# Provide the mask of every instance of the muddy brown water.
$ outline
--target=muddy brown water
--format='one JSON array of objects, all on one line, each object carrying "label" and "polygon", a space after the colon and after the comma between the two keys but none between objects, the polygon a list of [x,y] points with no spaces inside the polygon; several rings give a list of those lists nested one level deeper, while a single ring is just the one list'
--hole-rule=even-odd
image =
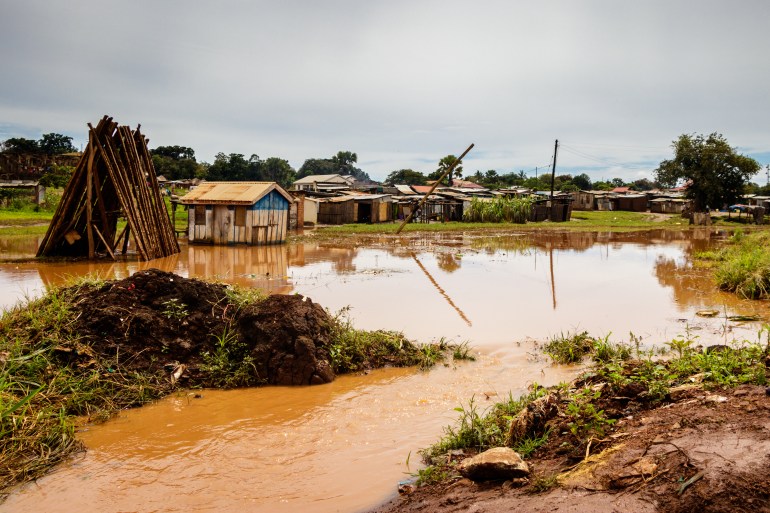
[{"label": "muddy brown water", "polygon": [[[718,232],[657,232],[638,234],[566,233],[507,235],[436,234],[404,237],[362,237],[357,244],[303,243],[263,248],[183,246],[181,254],[147,263],[17,263],[0,265],[0,305],[7,308],[73,276],[94,273],[106,278],[121,278],[151,266],[188,276],[226,281],[278,293],[304,293],[334,312],[347,307],[358,328],[399,330],[420,341],[447,339],[470,342],[480,356],[476,362],[451,364],[426,372],[404,369],[386,369],[359,376],[342,376],[330,385],[296,388],[268,388],[175,395],[150,406],[122,413],[111,422],[79,430],[89,451],[35,483],[18,488],[1,507],[0,511],[73,512],[133,511],[140,512],[262,512],[281,511],[354,512],[371,507],[395,493],[397,483],[420,469],[418,450],[434,442],[457,417],[456,407],[486,409],[497,399],[522,394],[532,382],[548,385],[572,378],[577,369],[552,365],[538,353],[535,341],[578,329],[624,341],[631,331],[646,344],[660,344],[688,331],[704,344],[736,339],[756,339],[757,323],[731,323],[725,316],[737,314],[770,317],[769,303],[743,301],[715,290],[706,272],[692,268],[691,255],[722,238]],[[0,256],[7,259],[34,253],[37,240],[0,245]],[[725,314],[712,319],[695,315],[701,309],[717,309]]]}]

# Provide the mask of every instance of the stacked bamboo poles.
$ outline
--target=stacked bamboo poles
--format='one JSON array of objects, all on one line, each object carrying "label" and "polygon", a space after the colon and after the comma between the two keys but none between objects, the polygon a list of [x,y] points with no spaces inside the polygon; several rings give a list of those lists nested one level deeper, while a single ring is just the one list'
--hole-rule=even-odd
[{"label": "stacked bamboo poles", "polygon": [[[64,193],[50,226],[38,250],[37,256],[87,256],[91,258],[107,252],[114,260],[118,252],[126,253],[131,235],[140,259],[147,260],[168,256],[180,251],[164,202],[160,194],[156,175],[145,137],[140,132],[140,127],[133,131],[128,126],[121,126],[105,115],[95,128],[89,123],[89,142]],[[117,235],[118,220],[122,216],[128,221],[122,231]]]}]

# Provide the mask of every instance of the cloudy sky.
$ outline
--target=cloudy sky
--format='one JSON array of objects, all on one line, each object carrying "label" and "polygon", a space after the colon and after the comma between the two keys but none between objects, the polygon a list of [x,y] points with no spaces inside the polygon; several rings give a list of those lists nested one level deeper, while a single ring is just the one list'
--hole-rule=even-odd
[{"label": "cloudy sky", "polygon": [[[671,156],[671,142],[683,133],[722,133],[730,144],[764,164],[770,163],[770,3],[766,0],[524,1],[386,0],[226,0],[216,1],[0,0],[0,140],[18,136],[36,139],[48,131],[72,136],[78,147],[86,141],[88,121],[95,124],[105,113],[128,125],[141,125],[152,146],[172,145],[192,146],[199,161],[211,162],[218,152],[286,158],[296,169],[308,158],[327,158],[344,149],[358,153],[358,165],[376,180],[404,167],[431,173],[442,156],[461,153],[471,142],[476,145],[464,162],[465,174],[481,170],[541,172],[552,163],[555,139],[560,141],[556,173],[586,173],[594,179],[650,177],[658,162]],[[754,181],[765,184],[765,170]]]}]

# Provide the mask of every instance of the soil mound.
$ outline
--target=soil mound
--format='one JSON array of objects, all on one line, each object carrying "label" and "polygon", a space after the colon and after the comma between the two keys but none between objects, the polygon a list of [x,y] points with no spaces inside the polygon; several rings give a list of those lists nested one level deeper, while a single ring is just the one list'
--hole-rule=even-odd
[{"label": "soil mound", "polygon": [[239,330],[248,346],[253,348],[251,354],[257,364],[257,371],[269,384],[282,385],[302,385],[327,383],[335,378],[328,360],[331,341],[329,316],[319,305],[314,303],[307,298],[299,296],[275,295],[254,307],[250,307],[241,314],[238,322]]},{"label": "soil mound", "polygon": [[74,329],[89,348],[60,348],[71,358],[86,359],[92,351],[114,363],[116,368],[168,375],[183,369],[176,378],[194,386],[222,386],[223,382],[211,382],[210,370],[226,371],[225,366],[242,364],[247,374],[240,384],[261,384],[302,385],[324,383],[334,380],[328,352],[333,321],[326,311],[307,297],[296,295],[276,295],[242,309],[230,300],[227,286],[183,277],[155,269],[138,272],[122,280],[109,282],[99,287],[82,287],[75,302],[76,306]]}]

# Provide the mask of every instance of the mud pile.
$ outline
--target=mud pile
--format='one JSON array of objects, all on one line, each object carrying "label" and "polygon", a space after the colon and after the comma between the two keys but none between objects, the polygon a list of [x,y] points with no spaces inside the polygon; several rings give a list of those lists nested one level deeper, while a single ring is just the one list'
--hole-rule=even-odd
[{"label": "mud pile", "polygon": [[329,347],[333,322],[325,310],[308,298],[298,295],[275,295],[257,303],[242,308],[230,300],[227,286],[183,277],[155,269],[135,273],[127,279],[109,282],[99,287],[82,287],[75,301],[75,320],[71,329],[80,335],[85,345],[79,348],[61,348],[61,353],[84,360],[92,350],[101,358],[114,363],[116,369],[147,372],[159,375],[177,373],[179,381],[192,386],[212,386],[205,367],[215,361],[220,366],[247,361],[253,375],[250,384],[303,385],[331,382],[334,377],[329,361]]}]

